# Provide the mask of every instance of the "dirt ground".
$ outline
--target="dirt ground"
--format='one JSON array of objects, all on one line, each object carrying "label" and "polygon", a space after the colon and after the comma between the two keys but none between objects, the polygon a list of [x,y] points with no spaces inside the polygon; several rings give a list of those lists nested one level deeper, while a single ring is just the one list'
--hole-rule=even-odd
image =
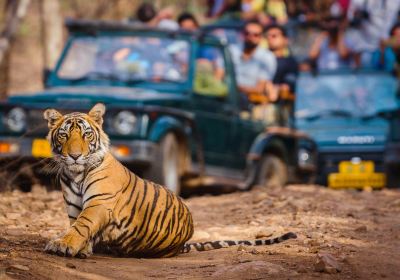
[{"label": "dirt ground", "polygon": [[208,279],[400,279],[400,192],[388,190],[370,192],[366,191],[334,191],[315,186],[289,186],[282,190],[273,190],[266,192],[256,189],[249,192],[210,196],[193,197],[186,200],[193,213],[195,222],[195,234],[192,240],[197,241],[224,239],[253,239],[257,237],[270,238],[289,231],[297,233],[298,239],[270,246],[244,247],[234,247],[205,252],[192,252],[167,259],[138,259],[96,255],[86,259],[64,258],[46,254],[42,252],[47,240],[63,232],[68,224],[60,191],[46,192],[44,188],[36,187],[31,193],[11,192],[0,194],[0,279]]}]

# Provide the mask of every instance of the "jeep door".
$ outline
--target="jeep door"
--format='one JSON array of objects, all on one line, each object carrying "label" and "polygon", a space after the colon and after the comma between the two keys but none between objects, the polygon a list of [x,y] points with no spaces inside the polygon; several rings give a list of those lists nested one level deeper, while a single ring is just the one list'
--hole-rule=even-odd
[{"label": "jeep door", "polygon": [[232,143],[232,130],[233,116],[235,112],[230,101],[229,90],[231,81],[226,69],[226,61],[223,47],[217,44],[207,43],[200,43],[195,51],[195,55],[193,81],[193,90],[191,106],[196,118],[196,124],[200,134],[204,152],[205,161],[207,165],[220,166],[224,166],[229,162],[233,160],[233,155],[230,148]]}]

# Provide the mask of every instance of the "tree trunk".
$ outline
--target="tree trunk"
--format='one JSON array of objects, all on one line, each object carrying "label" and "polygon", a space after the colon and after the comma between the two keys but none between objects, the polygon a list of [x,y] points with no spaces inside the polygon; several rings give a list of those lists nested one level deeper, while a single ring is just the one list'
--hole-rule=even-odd
[{"label": "tree trunk", "polygon": [[[1,54],[0,63],[0,100],[4,100],[7,96],[8,92],[9,78],[9,73],[10,55],[10,51],[8,47],[1,51],[2,47],[1,45],[0,50],[0,56]],[[0,39],[0,44],[5,44],[4,40]]]},{"label": "tree trunk", "polygon": [[55,66],[61,52],[63,44],[63,18],[61,14],[60,5],[59,0],[41,0],[41,24],[43,53],[44,65],[45,69],[53,69]]},{"label": "tree trunk", "polygon": [[7,0],[5,7],[5,21],[4,28],[0,35],[0,100],[6,99],[8,91],[9,73],[10,54],[12,42],[21,20],[25,16],[30,0]]}]

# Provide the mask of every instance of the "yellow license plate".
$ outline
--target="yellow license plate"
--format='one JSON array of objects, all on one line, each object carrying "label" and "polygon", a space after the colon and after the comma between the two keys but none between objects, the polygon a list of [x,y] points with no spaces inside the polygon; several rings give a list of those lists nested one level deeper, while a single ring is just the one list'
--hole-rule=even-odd
[{"label": "yellow license plate", "polygon": [[344,174],[367,174],[374,173],[374,169],[375,169],[373,161],[360,161],[356,162],[348,161],[343,161],[339,163],[339,173]]},{"label": "yellow license plate", "polygon": [[51,146],[50,146],[49,142],[45,139],[34,139],[32,143],[32,156],[40,158],[47,158],[52,156]]},{"label": "yellow license plate", "polygon": [[375,167],[373,161],[360,161],[358,162],[344,161],[339,163],[339,172],[335,173],[329,174],[328,179],[328,186],[331,188],[363,188],[368,187],[377,188],[381,188],[385,187],[386,183],[386,175],[382,173],[375,172]]}]

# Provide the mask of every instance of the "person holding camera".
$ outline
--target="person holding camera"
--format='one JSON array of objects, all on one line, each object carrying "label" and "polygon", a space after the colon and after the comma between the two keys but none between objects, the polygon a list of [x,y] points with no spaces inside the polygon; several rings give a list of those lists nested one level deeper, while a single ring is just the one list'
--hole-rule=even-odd
[{"label": "person holding camera", "polygon": [[378,49],[382,41],[387,39],[391,28],[395,22],[400,8],[400,0],[352,0],[349,7],[347,16],[351,27],[349,34],[352,39],[352,46],[356,54],[356,62],[357,66],[371,66],[371,57],[373,52]]},{"label": "person holding camera", "polygon": [[345,27],[341,18],[330,17],[321,22],[321,27],[323,31],[319,34],[313,43],[310,50],[309,55],[310,60],[315,64],[319,70],[333,70],[350,67],[352,64],[352,50],[350,46],[351,45],[347,37],[345,37]]}]

